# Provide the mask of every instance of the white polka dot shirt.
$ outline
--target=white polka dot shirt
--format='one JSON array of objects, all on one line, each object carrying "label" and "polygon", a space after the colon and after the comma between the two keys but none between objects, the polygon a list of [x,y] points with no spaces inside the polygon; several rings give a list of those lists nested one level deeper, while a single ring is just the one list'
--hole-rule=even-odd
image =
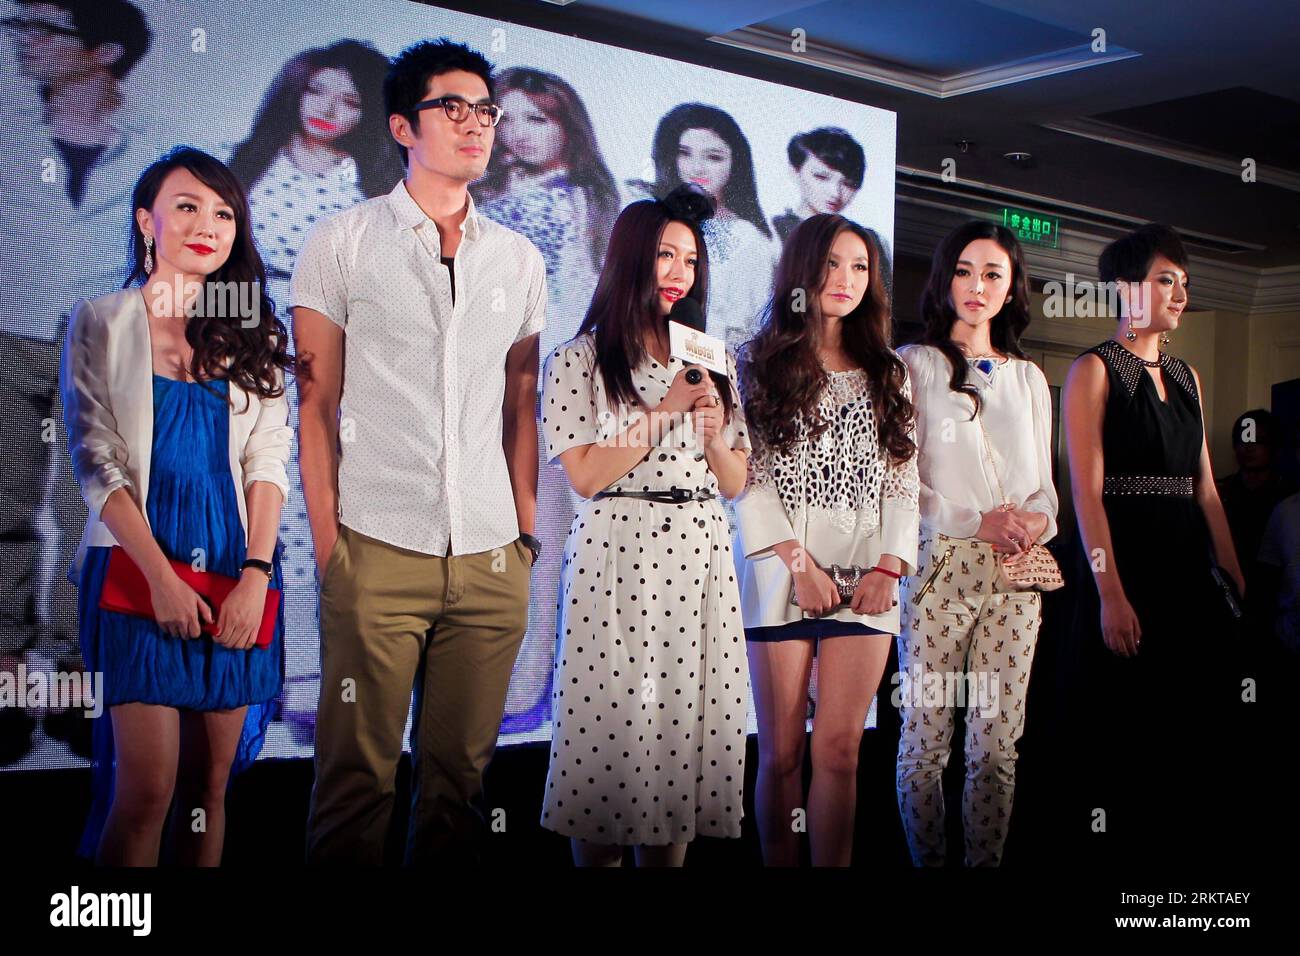
[{"label": "white polka dot shirt", "polygon": [[516,540],[519,532],[510,478],[502,444],[506,354],[514,343],[545,328],[545,265],[540,251],[523,236],[477,214],[471,197],[454,263],[455,301],[448,269],[441,263],[438,230],[399,182],[390,194],[369,200],[319,223],[309,235],[297,259],[292,278],[291,304],[319,311],[345,330],[345,369],[340,408],[339,519],[350,529],[402,548],[435,555],[480,553]]}]

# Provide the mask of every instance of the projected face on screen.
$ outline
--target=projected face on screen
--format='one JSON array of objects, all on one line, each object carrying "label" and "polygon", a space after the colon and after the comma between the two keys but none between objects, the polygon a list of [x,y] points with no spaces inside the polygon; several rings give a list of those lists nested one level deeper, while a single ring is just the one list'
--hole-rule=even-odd
[{"label": "projected face on screen", "polygon": [[697,184],[717,200],[725,200],[732,169],[732,152],[730,146],[718,135],[710,129],[697,128],[684,130],[679,140],[676,167],[680,180]]},{"label": "projected face on screen", "polygon": [[798,172],[797,176],[804,205],[815,213],[837,213],[851,201],[856,189],[846,181],[844,174],[832,168],[816,156],[809,156]]},{"label": "projected face on screen", "polygon": [[[283,62],[270,81],[251,122],[246,120],[230,159],[231,168],[250,191],[250,202],[267,208],[253,220],[258,232],[290,232],[269,243],[258,237],[269,266],[284,272],[285,279],[302,238],[282,223],[291,218],[299,228],[315,224],[304,204],[320,206],[319,214],[344,208],[361,199],[387,193],[405,174],[389,131],[381,89],[389,59],[369,43],[349,38],[296,53]],[[305,196],[285,196],[312,176],[321,178]],[[339,200],[336,209],[321,197]],[[264,194],[269,189],[275,193],[274,199]]]},{"label": "projected face on screen", "polygon": [[44,82],[51,82],[95,64],[91,51],[87,50],[76,29],[70,12],[51,5],[40,5],[27,11],[27,16],[7,18],[4,24],[19,40],[19,64],[25,73]]},{"label": "projected face on screen", "polygon": [[103,84],[116,94],[117,82],[127,77],[150,46],[151,34],[144,16],[136,6],[126,0],[105,0],[101,3],[73,2],[27,2],[9,3],[0,24],[16,55],[14,64],[20,72],[40,84],[47,98],[74,83],[82,87],[81,109],[88,112],[96,105],[93,84]]},{"label": "projected face on screen", "polygon": [[300,103],[301,130],[304,136],[322,144],[330,144],[351,132],[362,117],[360,96],[350,76],[345,71],[327,67],[312,74]]},{"label": "projected face on screen", "polygon": [[543,173],[555,170],[565,163],[566,132],[561,122],[547,113],[534,97],[520,90],[511,89],[502,96],[500,102],[505,112],[499,128],[500,144],[521,167],[533,173]]},{"label": "projected face on screen", "polygon": [[774,218],[773,224],[783,244],[798,223],[813,215],[821,213],[841,213],[851,204],[861,188],[866,169],[866,155],[861,145],[846,130],[827,127],[800,133],[792,137],[787,147],[791,175],[798,186],[800,201],[797,206]]},{"label": "projected face on screen", "polygon": [[[248,190],[252,234],[267,267],[267,290],[286,324],[290,277],[306,234],[332,215],[390,192],[405,174],[397,139],[403,139],[413,162],[468,183],[478,213],[526,236],[543,255],[548,288],[542,356],[573,336],[593,298],[615,219],[627,203],[695,181],[716,199],[720,210],[701,230],[708,256],[707,330],[736,348],[750,337],[771,293],[772,275],[786,227],[816,212],[837,210],[890,239],[893,231],[894,116],[886,111],[696,66],[401,0],[254,0],[220,7],[197,0],[102,0],[83,16],[56,4],[0,4],[6,55],[0,63],[0,268],[10,286],[0,321],[0,387],[23,400],[4,403],[5,434],[17,435],[0,467],[4,538],[0,542],[0,659],[47,667],[78,660],[76,593],[65,577],[86,513],[67,469],[65,441],[43,442],[42,422],[58,419],[58,366],[65,319],[76,298],[106,294],[123,283],[131,224],[130,188],[147,165],[176,144],[191,143],[225,160]],[[528,632],[514,669],[502,730],[504,743],[549,738],[557,585],[576,504],[561,469],[539,462],[537,528],[544,552],[532,575]],[[295,456],[282,517],[287,655],[284,687],[262,756],[309,756],[319,686],[318,575]],[[454,123],[439,105],[390,122],[382,98],[387,59],[417,41],[444,36],[480,50],[494,63],[492,92],[473,74],[457,71],[432,78],[425,99],[449,96],[503,107],[500,126],[482,126],[472,114]],[[66,766],[81,762],[83,750],[57,722],[40,719],[21,749],[0,767]],[[72,79],[95,76],[93,110],[65,94]],[[291,425],[297,426],[297,394],[290,388]]]}]

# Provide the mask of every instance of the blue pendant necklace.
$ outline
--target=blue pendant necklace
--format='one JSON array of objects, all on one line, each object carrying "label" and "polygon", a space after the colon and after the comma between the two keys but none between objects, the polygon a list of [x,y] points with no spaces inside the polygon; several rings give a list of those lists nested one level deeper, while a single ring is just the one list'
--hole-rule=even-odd
[{"label": "blue pendant necklace", "polygon": [[968,347],[961,343],[956,343],[958,348],[966,357],[969,364],[980,372],[991,385],[995,373],[1000,364],[996,355],[992,354],[978,355],[970,355]]}]

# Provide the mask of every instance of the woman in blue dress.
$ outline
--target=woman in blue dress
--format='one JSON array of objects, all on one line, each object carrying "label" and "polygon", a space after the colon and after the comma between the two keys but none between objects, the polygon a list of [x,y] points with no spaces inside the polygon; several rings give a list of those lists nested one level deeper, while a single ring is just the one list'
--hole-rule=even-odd
[{"label": "woman in blue dress", "polygon": [[[71,577],[79,586],[80,647],[90,671],[103,673],[103,708],[110,718],[96,725],[95,795],[81,850],[105,865],[156,865],[173,800],[171,839],[177,863],[219,865],[224,837],[224,795],[233,764],[245,765],[255,757],[283,677],[283,621],[278,619],[270,646],[255,647],[270,587],[281,587],[277,538],[290,444],[283,372],[292,367],[285,331],[264,291],[265,271],[250,234],[247,196],[230,170],[210,155],[182,146],[146,169],[133,191],[132,269],[124,290],[78,303],[68,329],[61,378],[71,460],[90,513]],[[145,575],[155,619],[101,610],[99,603],[113,545],[118,545]],[[217,614],[177,575],[170,560],[238,579]]]}]

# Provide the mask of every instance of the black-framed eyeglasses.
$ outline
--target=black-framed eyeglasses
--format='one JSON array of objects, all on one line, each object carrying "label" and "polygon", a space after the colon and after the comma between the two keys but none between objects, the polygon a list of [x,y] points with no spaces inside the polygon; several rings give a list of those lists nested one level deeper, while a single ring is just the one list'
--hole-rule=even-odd
[{"label": "black-framed eyeglasses", "polygon": [[449,120],[455,123],[462,122],[472,110],[480,125],[484,127],[498,125],[504,112],[499,105],[488,103],[471,103],[461,97],[453,96],[446,96],[435,99],[427,100],[416,104],[412,109],[416,111],[438,107],[442,107]]},{"label": "black-framed eyeglasses", "polygon": [[0,19],[0,27],[21,34],[43,34],[47,37],[58,36],[81,39],[81,34],[77,29],[65,27],[39,20],[29,19],[15,16]]}]

